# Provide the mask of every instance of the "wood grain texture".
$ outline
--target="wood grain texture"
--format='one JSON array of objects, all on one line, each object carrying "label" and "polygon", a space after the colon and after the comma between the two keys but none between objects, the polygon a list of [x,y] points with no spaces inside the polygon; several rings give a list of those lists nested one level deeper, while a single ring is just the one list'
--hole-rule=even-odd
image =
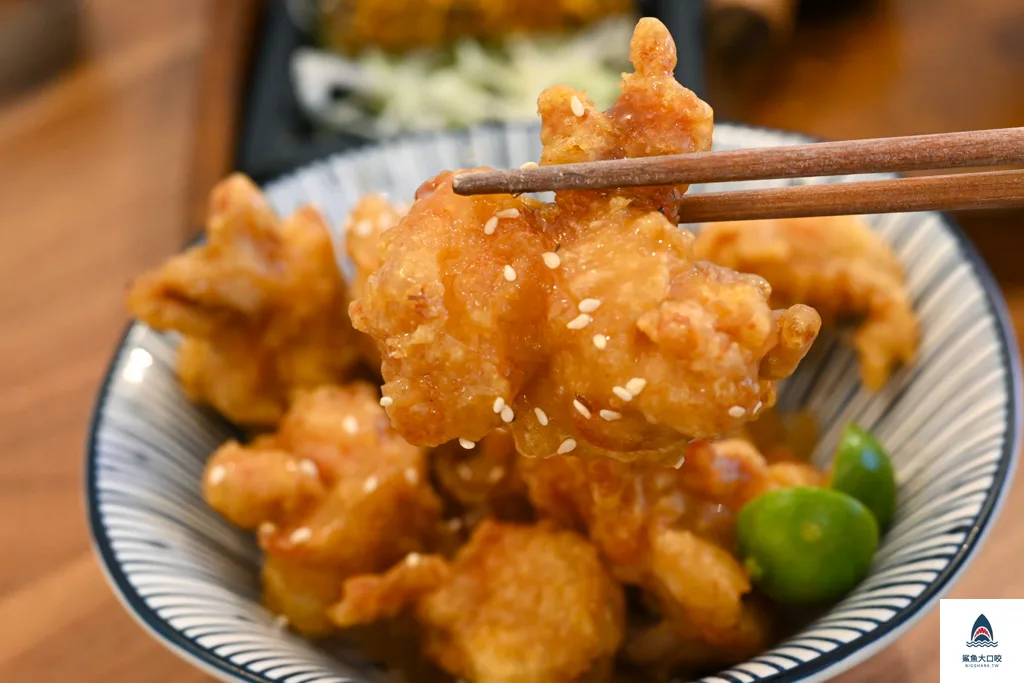
[{"label": "wood grain texture", "polygon": [[[85,0],[88,57],[69,74],[20,100],[0,106],[0,194],[5,240],[0,259],[0,520],[0,680],[39,683],[209,683],[210,679],[159,646],[122,610],[91,556],[82,509],[82,445],[95,391],[126,319],[122,306],[125,286],[132,276],[173,252],[192,223],[190,202],[204,53],[218,38],[210,30],[214,0]],[[1024,7],[1019,0],[892,0],[879,4],[873,17],[799,29],[792,54],[773,62],[772,98],[752,99],[745,117],[711,96],[720,120],[739,119],[842,139],[1024,125],[1024,91],[1007,85],[1024,81]],[[1019,478],[986,544],[952,593],[952,597],[1022,597],[1024,581],[1018,565],[1024,554],[1024,482]],[[933,612],[894,645],[840,678],[841,682],[932,681],[938,678],[938,613]],[[1019,271],[1020,215],[1015,212],[984,213],[976,235],[986,255],[1008,279],[1007,295],[1019,337],[1024,333],[1024,290],[1008,278]],[[220,144],[230,144],[234,131],[225,129]]]},{"label": "wood grain texture", "polygon": [[711,193],[686,195],[679,205],[680,222],[697,223],[738,220],[868,214],[894,212],[969,210],[1014,207],[1024,207],[1024,171],[1013,170],[964,174],[927,176]]},{"label": "wood grain texture", "polygon": [[461,195],[529,192],[717,182],[943,169],[1024,164],[1024,127],[862,140],[849,140],[774,147],[605,160],[502,170],[459,173],[453,177],[453,192]]}]

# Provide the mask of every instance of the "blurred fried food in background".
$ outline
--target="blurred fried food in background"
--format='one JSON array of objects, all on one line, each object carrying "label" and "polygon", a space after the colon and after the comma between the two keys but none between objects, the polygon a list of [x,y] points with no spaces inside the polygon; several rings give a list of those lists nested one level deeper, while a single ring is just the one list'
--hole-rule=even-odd
[{"label": "blurred fried food in background", "polygon": [[399,51],[442,44],[464,37],[490,39],[517,32],[566,30],[586,25],[603,18],[627,13],[635,9],[632,0],[321,0],[318,6],[322,39],[330,48],[354,54],[367,47],[377,47],[386,51]]}]

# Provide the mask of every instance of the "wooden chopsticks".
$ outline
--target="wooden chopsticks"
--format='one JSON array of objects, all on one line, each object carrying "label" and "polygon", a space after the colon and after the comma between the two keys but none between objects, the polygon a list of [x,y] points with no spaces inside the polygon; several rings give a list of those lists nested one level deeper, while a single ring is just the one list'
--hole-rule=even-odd
[{"label": "wooden chopsticks", "polygon": [[1019,207],[1024,205],[1024,170],[1003,171],[925,176],[883,180],[799,186],[753,190],[684,195],[679,210],[680,222],[693,223],[738,220],[923,211]]},{"label": "wooden chopsticks", "polygon": [[[717,182],[1024,164],[1024,127],[941,134],[806,144],[800,145],[611,160],[500,171],[457,173],[452,184],[457,194],[516,193],[540,191]],[[685,196],[680,214],[685,222],[908,211],[986,208],[1024,206],[1024,171],[1004,171],[802,186]]]}]

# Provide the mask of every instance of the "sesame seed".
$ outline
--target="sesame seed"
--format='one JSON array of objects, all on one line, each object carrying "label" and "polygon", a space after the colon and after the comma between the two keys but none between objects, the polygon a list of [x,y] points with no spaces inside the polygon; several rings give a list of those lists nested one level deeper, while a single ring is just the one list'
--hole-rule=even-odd
[{"label": "sesame seed", "polygon": [[684,464],[686,459],[685,455],[684,455],[679,458],[679,459],[675,464],[673,467],[677,469],[681,468],[683,464]]},{"label": "sesame seed", "polygon": [[288,617],[282,614],[280,614],[275,617],[274,622],[275,627],[280,630],[284,630],[288,627],[290,623]]},{"label": "sesame seed", "polygon": [[358,422],[354,416],[348,415],[343,419],[342,423],[342,427],[345,432],[351,435],[357,433],[359,426]]},{"label": "sesame seed", "polygon": [[264,521],[259,525],[258,530],[259,535],[269,535],[275,533],[277,529],[276,525],[272,522],[268,521]]},{"label": "sesame seed", "polygon": [[208,483],[212,486],[218,485],[226,478],[226,468],[220,464],[210,469],[207,479]]},{"label": "sesame seed", "polygon": [[353,230],[357,236],[364,237],[369,235],[373,230],[373,225],[369,220],[363,219],[354,224]]},{"label": "sesame seed", "polygon": [[470,440],[463,438],[459,438],[459,443],[461,447],[467,450],[473,449],[475,447],[476,443]]},{"label": "sesame seed", "polygon": [[527,161],[520,166],[520,169],[535,168],[539,166],[538,162],[532,161]]},{"label": "sesame seed", "polygon": [[607,421],[614,421],[619,419],[622,417],[621,413],[611,410],[603,409],[598,412],[601,418]]},{"label": "sesame seed", "polygon": [[517,276],[514,268],[510,265],[504,265],[504,277],[507,281],[511,282],[515,281]]},{"label": "sesame seed", "polygon": [[304,459],[299,462],[299,469],[305,474],[311,477],[319,477],[319,469],[315,462],[309,459]]},{"label": "sesame seed", "polygon": [[506,423],[511,423],[514,419],[514,412],[511,407],[506,405],[501,411],[501,419]]},{"label": "sesame seed", "polygon": [[487,220],[484,226],[484,233],[487,235],[492,235],[495,231],[498,224],[498,216],[493,216]]},{"label": "sesame seed", "polygon": [[520,213],[518,209],[513,207],[514,208],[509,208],[498,211],[494,214],[497,218],[501,218],[514,219],[519,217]]},{"label": "sesame seed", "polygon": [[542,258],[545,265],[550,269],[554,269],[558,268],[561,262],[559,257],[557,253],[553,252],[546,252],[542,254]]},{"label": "sesame seed", "polygon": [[633,398],[633,394],[632,394],[624,388],[620,386],[614,386],[612,389],[612,393],[622,400],[629,403]]},{"label": "sesame seed", "polygon": [[590,419],[592,415],[589,409],[581,402],[577,399],[573,399],[573,404],[574,408],[586,419]]},{"label": "sesame seed", "polygon": [[491,483],[495,483],[502,479],[505,475],[505,471],[503,467],[497,466],[490,470],[488,475],[488,479]]},{"label": "sesame seed", "polygon": [[646,379],[638,377],[633,377],[625,385],[625,389],[635,397],[641,393],[645,387],[647,383]]},{"label": "sesame seed", "polygon": [[648,424],[657,424],[657,419],[656,421],[655,417],[650,414],[645,412],[644,417]]},{"label": "sesame seed", "polygon": [[505,406],[505,400],[501,397],[495,399],[492,407],[494,414],[500,414]]},{"label": "sesame seed", "polygon": [[419,480],[419,474],[417,470],[413,467],[409,467],[404,470],[404,477],[408,484],[415,486]]},{"label": "sesame seed", "polygon": [[753,414],[757,414],[762,407],[762,402],[758,401],[755,405],[753,409]]},{"label": "sesame seed", "polygon": [[309,540],[312,536],[311,530],[307,527],[299,527],[293,531],[289,537],[290,542],[293,544],[299,544]]},{"label": "sesame seed", "polygon": [[367,493],[372,493],[378,488],[379,482],[378,478],[375,476],[370,476],[364,481],[363,486],[363,491]]},{"label": "sesame seed", "polygon": [[539,423],[543,426],[547,426],[549,422],[547,414],[540,408],[536,407],[534,411]]},{"label": "sesame seed", "polygon": [[728,409],[728,414],[732,417],[737,419],[741,418],[746,414],[746,410],[742,406],[734,405]]},{"label": "sesame seed", "polygon": [[392,397],[387,396],[383,396],[380,400],[380,405],[383,407],[387,407],[392,405],[393,401]]},{"label": "sesame seed", "polygon": [[586,298],[579,303],[578,306],[579,310],[583,313],[591,313],[597,310],[601,305],[601,300],[594,298]]},{"label": "sesame seed", "polygon": [[571,438],[568,438],[562,441],[557,450],[557,454],[565,454],[570,452],[576,448],[577,444],[575,440]]},{"label": "sesame seed", "polygon": [[573,95],[570,101],[571,110],[575,116],[580,117],[584,116],[585,112],[584,106],[580,100],[577,95]]},{"label": "sesame seed", "polygon": [[459,517],[455,517],[447,521],[447,525],[450,530],[456,531],[462,528],[463,524],[463,520]]},{"label": "sesame seed", "polygon": [[468,480],[472,478],[472,470],[467,464],[463,463],[457,467],[457,473],[460,478],[464,480]]},{"label": "sesame seed", "polygon": [[420,564],[421,560],[421,554],[414,552],[407,554],[405,560],[406,564],[411,567],[414,567]]},{"label": "sesame seed", "polygon": [[593,336],[593,343],[596,348],[600,350],[604,350],[607,345],[607,338],[605,335],[597,334]]},{"label": "sesame seed", "polygon": [[582,313],[567,324],[567,329],[577,330],[582,329],[588,325],[594,319],[586,313]]}]

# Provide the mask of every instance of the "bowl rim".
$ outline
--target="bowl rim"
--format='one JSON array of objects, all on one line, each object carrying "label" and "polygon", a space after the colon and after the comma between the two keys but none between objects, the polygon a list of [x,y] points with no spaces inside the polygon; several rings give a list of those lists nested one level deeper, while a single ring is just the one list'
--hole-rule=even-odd
[{"label": "bowl rim", "polygon": [[[1022,390],[1021,362],[1014,330],[1002,291],[984,259],[950,212],[928,212],[937,216],[954,239],[964,260],[976,275],[984,293],[986,308],[995,321],[1006,378],[1008,429],[993,482],[964,542],[949,563],[927,587],[888,621],[854,639],[797,666],[755,679],[759,683],[806,683],[836,675],[870,658],[889,645],[924,617],[941,597],[948,592],[974,559],[1005,502],[1016,471],[1022,432],[1021,396]],[[200,646],[172,627],[147,605],[128,580],[116,557],[100,517],[97,486],[97,441],[100,423],[110,394],[113,377],[134,331],[148,327],[133,320],[127,324],[104,373],[89,421],[85,447],[85,505],[91,543],[104,575],[118,600],[141,626],[161,644],[210,675],[226,680],[268,683],[269,679],[256,675]],[[492,123],[457,131],[428,132],[383,142],[371,148],[379,148],[424,139],[470,135],[473,128],[518,127],[524,124]],[[822,141],[818,137],[773,128],[719,121],[716,126],[767,133],[788,139],[783,144]],[[308,167],[304,166],[284,174],[272,182],[286,178]],[[201,236],[185,243],[184,249],[201,240]],[[347,155],[343,152],[313,163]]]}]

